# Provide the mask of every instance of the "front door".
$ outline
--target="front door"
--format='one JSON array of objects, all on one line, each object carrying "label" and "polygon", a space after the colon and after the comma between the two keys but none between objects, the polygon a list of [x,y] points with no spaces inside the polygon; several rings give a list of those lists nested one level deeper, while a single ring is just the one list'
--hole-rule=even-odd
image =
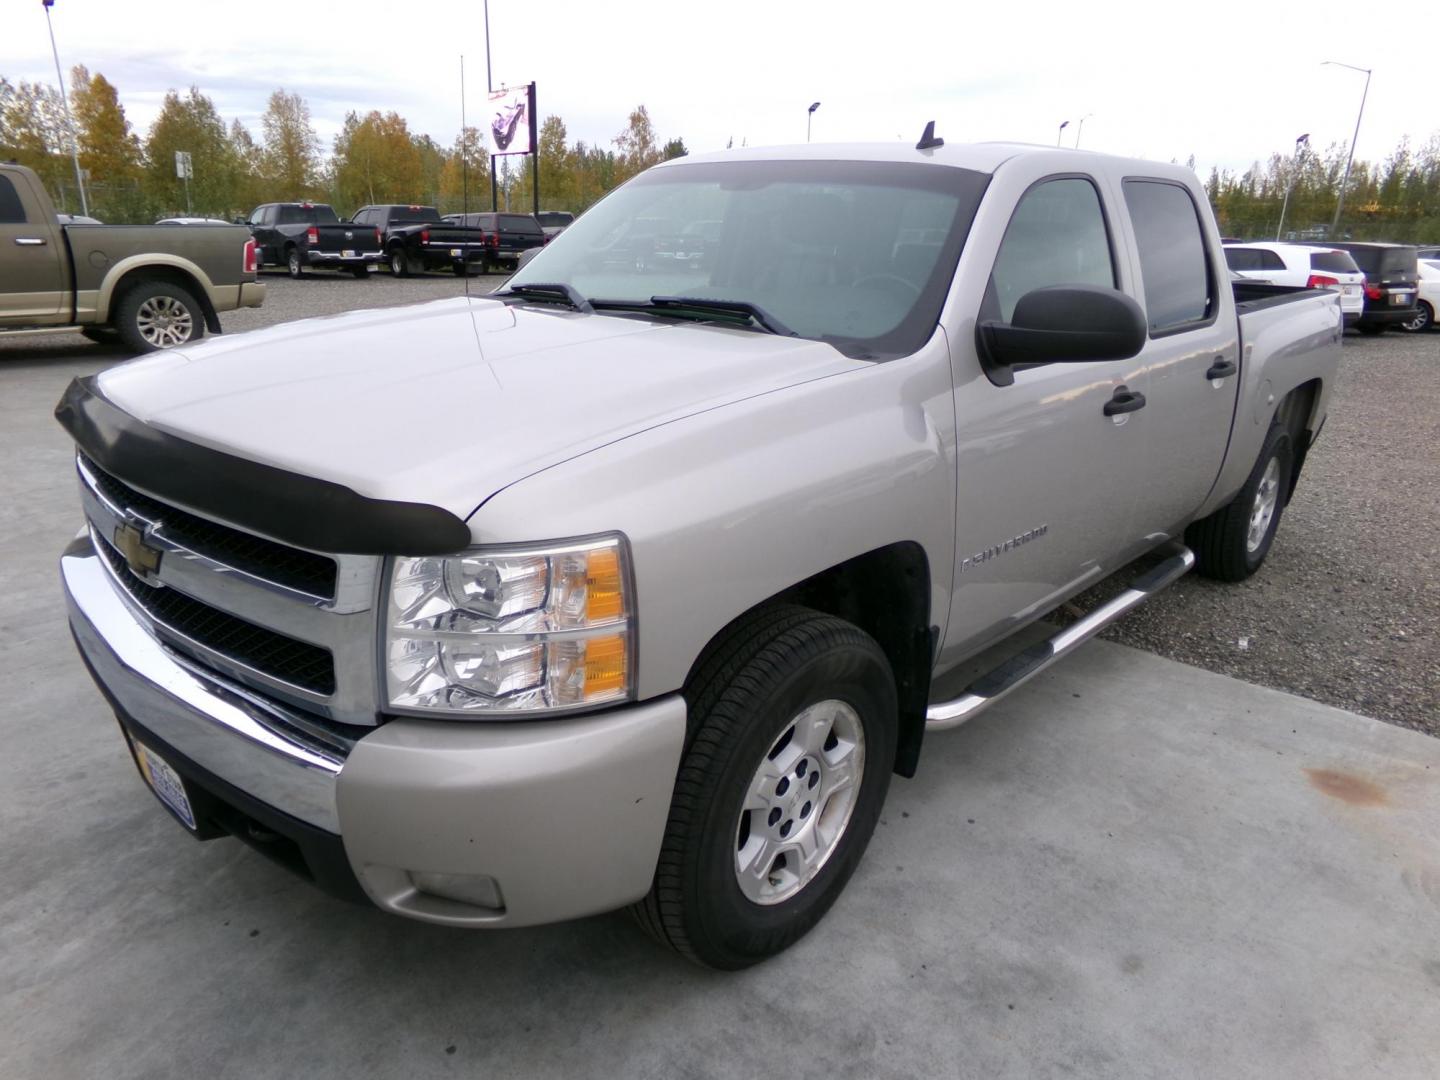
[{"label": "front door", "polygon": [[21,174],[0,174],[0,325],[23,325],[53,323],[59,315],[67,289],[58,245],[64,242],[57,222],[41,220],[44,216],[38,203]]},{"label": "front door", "polygon": [[[1013,631],[1115,568],[1135,546],[1133,515],[1147,420],[1145,410],[1107,413],[1106,404],[1149,393],[1144,360],[1035,364],[1015,368],[1011,385],[995,385],[981,368],[972,332],[951,334],[957,420],[957,522],[952,604],[941,663],[958,659]],[[1044,286],[1083,284],[1128,289],[1129,268],[1118,264],[1110,224],[1116,214],[1091,176],[1069,175],[1036,179],[1019,199],[995,248],[979,318],[1008,321],[1020,296]],[[972,235],[970,244],[985,244],[987,236]]]}]

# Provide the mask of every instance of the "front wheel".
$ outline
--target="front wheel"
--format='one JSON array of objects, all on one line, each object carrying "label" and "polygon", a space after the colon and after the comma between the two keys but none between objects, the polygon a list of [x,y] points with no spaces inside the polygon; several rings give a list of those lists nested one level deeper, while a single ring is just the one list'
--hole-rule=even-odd
[{"label": "front wheel", "polygon": [[806,608],[787,606],[763,610],[735,623],[687,687],[693,735],[682,760],[652,891],[634,912],[650,935],[697,963],[720,969],[741,969],[782,951],[809,931],[833,904],[858,864],[880,815],[894,761],[897,735],[897,704],[893,673],[877,642],[852,624]]},{"label": "front wheel", "polygon": [[1262,446],[1261,453],[1244,486],[1231,502],[1187,529],[1186,540],[1195,553],[1197,572],[1217,580],[1232,582],[1243,580],[1257,571],[1267,556],[1278,528],[1290,487],[1293,464],[1293,448],[1289,433],[1282,425],[1272,425]]},{"label": "front wheel", "polygon": [[1415,317],[1402,325],[1402,329],[1416,333],[1430,330],[1434,324],[1434,313],[1430,304],[1423,300],[1418,302],[1417,311]]}]

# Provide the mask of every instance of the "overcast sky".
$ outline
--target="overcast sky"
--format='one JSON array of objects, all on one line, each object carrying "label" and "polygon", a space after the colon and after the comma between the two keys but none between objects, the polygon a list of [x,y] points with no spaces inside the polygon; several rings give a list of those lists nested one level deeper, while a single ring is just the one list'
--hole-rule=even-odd
[{"label": "overcast sky", "polygon": [[[813,3],[742,0],[646,2],[490,0],[494,84],[537,81],[540,115],[560,114],[573,139],[609,144],[635,105],[645,103],[661,140],[680,135],[692,151],[722,149],[730,138],[756,145],[805,141],[806,107],[815,100],[814,141],[916,139],[929,118],[950,141],[1005,139],[1054,144],[1062,120],[1068,146],[1083,123],[1082,147],[1161,160],[1195,158],[1202,176],[1213,165],[1241,169],[1309,133],[1316,148],[1351,137],[1365,76],[1320,63],[1328,58],[1375,70],[1358,145],[1359,158],[1385,157],[1405,133],[1419,146],[1440,126],[1434,86],[1434,42],[1414,4],[1378,32],[1387,15],[1355,3],[1214,0],[1210,3],[953,2]],[[144,135],[167,89],[197,84],[228,120],[239,118],[257,135],[266,98],[277,85],[303,94],[327,149],[347,110],[395,109],[417,130],[449,144],[460,129],[459,56],[465,54],[468,119],[482,126],[486,113],[483,9],[479,0],[432,0],[428,3],[252,1],[241,6],[194,0],[58,0],[52,14],[62,65],[84,63],[117,84],[130,121]],[[1,0],[0,76],[55,81],[41,0]]]}]

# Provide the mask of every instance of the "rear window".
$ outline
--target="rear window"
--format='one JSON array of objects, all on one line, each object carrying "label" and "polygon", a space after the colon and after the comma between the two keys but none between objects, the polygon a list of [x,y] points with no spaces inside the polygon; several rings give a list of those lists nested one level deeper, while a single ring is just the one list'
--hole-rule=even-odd
[{"label": "rear window", "polygon": [[1340,251],[1330,252],[1312,252],[1310,256],[1310,266],[1313,271],[1320,271],[1351,273],[1360,272],[1356,262],[1349,253]]},{"label": "rear window", "polygon": [[279,206],[279,215],[276,223],[280,225],[297,224],[314,224],[337,223],[339,218],[330,206],[321,204],[310,206]]},{"label": "rear window", "polygon": [[574,215],[567,212],[541,212],[536,216],[542,226],[549,227],[567,226],[574,222]]},{"label": "rear window", "polygon": [[411,222],[420,223],[437,223],[441,221],[441,217],[437,209],[433,207],[417,206],[396,206],[391,208],[389,219],[391,223]]},{"label": "rear window", "polygon": [[540,224],[534,217],[527,215],[500,214],[498,218],[498,227],[503,230],[516,233],[543,234]]}]

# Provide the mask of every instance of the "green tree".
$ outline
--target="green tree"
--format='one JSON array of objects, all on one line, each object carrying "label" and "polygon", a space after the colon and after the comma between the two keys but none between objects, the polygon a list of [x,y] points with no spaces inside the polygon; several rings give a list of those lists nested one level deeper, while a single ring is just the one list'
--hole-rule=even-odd
[{"label": "green tree", "polygon": [[76,191],[63,103],[57,90],[47,84],[22,81],[15,85],[0,77],[0,159],[12,160],[35,170],[61,211],[79,212],[79,199]]},{"label": "green tree", "polygon": [[627,127],[617,135],[614,141],[618,152],[618,169],[620,181],[626,180],[661,161],[661,151],[657,145],[655,133],[646,108],[642,103],[629,116]]},{"label": "green tree", "polygon": [[423,166],[420,152],[411,137],[406,121],[396,113],[372,111],[362,119],[353,111],[348,113],[341,132],[335,140],[331,166],[331,180],[334,201],[350,209],[368,203],[411,203],[421,189]]},{"label": "green tree", "polygon": [[320,142],[313,129],[309,105],[298,93],[288,93],[282,88],[272,92],[261,120],[263,146],[260,170],[280,201],[307,199],[314,193],[318,179],[320,159]]},{"label": "green tree", "polygon": [[191,210],[197,215],[229,218],[239,211],[239,167],[228,138],[226,127],[211,100],[193,85],[183,97],[174,90],[167,92],[159,114],[150,129],[146,144],[146,181],[151,196],[169,213],[185,212],[186,206],[185,183],[177,176],[175,153],[183,150],[191,154],[193,177],[190,181]]},{"label": "green tree", "polygon": [[445,213],[462,212],[467,206],[471,210],[488,209],[490,205],[490,193],[488,159],[481,132],[478,128],[471,126],[463,130],[447,155],[440,175],[439,208]]},{"label": "green tree", "polygon": [[662,151],[662,160],[670,160],[688,155],[688,151],[681,137],[676,137],[666,142]]},{"label": "green tree", "polygon": [[142,152],[139,139],[133,132],[115,86],[97,72],[92,76],[85,66],[77,65],[71,71],[71,97],[72,113],[77,132],[80,162],[87,175],[88,198],[92,214],[108,222],[144,222],[150,220],[152,207],[141,185]]},{"label": "green tree", "polygon": [[237,208],[241,214],[248,214],[256,205],[271,201],[287,201],[289,197],[283,193],[283,186],[263,174],[263,151],[246,127],[237,119],[231,123],[228,138],[231,158],[235,164],[236,187],[235,196]]}]

